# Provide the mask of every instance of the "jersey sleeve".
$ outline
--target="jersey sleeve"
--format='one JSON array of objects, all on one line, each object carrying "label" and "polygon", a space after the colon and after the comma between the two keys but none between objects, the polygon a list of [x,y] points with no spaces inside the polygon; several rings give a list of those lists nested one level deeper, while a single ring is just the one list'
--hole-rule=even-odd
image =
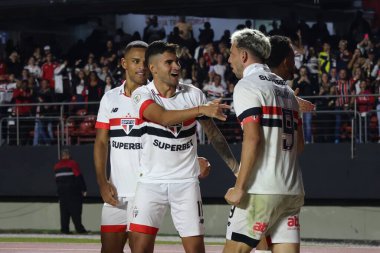
[{"label": "jersey sleeve", "polygon": [[110,112],[111,108],[109,108],[108,102],[108,98],[107,94],[102,97],[99,108],[97,117],[97,121],[95,127],[95,128],[100,129],[110,129],[110,123],[109,125],[110,119]]},{"label": "jersey sleeve", "polygon": [[143,119],[143,114],[145,110],[150,104],[155,103],[152,93],[145,87],[147,86],[143,86],[136,89],[132,94],[133,103],[136,109],[139,113],[140,120],[141,119]]},{"label": "jersey sleeve", "polygon": [[259,90],[247,89],[245,83],[238,83],[234,90],[233,99],[235,112],[238,119],[241,125],[244,125],[245,123],[252,122],[259,123],[263,114],[261,100],[260,102]]}]

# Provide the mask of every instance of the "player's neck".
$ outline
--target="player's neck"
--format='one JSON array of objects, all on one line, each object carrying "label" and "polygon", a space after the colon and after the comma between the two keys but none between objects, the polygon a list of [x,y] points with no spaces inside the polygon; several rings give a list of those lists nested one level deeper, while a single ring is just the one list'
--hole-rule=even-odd
[{"label": "player's neck", "polygon": [[172,86],[162,82],[155,80],[154,79],[154,84],[160,95],[160,96],[168,98],[172,97],[175,93],[176,89],[176,86]]},{"label": "player's neck", "polygon": [[129,97],[130,97],[134,90],[138,88],[139,86],[140,88],[140,85],[131,81],[126,80],[124,84],[124,94]]}]

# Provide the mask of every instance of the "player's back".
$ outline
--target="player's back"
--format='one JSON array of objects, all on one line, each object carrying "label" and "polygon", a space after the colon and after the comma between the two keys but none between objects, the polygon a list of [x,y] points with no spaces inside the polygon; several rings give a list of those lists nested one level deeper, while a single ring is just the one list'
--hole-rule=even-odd
[{"label": "player's back", "polygon": [[266,67],[254,69],[239,82],[234,91],[234,102],[237,110],[238,118],[242,121],[247,114],[257,116],[263,130],[261,134],[260,151],[258,158],[255,164],[254,172],[251,176],[250,180],[251,186],[248,192],[259,194],[289,194],[294,195],[303,193],[303,188],[301,175],[297,161],[297,132],[299,119],[298,104],[293,92],[280,77],[272,73]]}]

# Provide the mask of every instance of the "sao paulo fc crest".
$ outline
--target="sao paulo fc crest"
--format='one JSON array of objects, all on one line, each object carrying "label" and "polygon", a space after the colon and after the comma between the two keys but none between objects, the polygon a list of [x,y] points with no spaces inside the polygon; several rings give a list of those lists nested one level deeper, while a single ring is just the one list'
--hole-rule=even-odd
[{"label": "sao paulo fc crest", "polygon": [[136,119],[121,119],[121,125],[124,130],[127,134],[129,134],[135,125],[136,121]]},{"label": "sao paulo fc crest", "polygon": [[183,126],[181,122],[180,124],[172,125],[173,126],[168,126],[167,128],[175,137],[179,137],[178,136],[181,131]]}]

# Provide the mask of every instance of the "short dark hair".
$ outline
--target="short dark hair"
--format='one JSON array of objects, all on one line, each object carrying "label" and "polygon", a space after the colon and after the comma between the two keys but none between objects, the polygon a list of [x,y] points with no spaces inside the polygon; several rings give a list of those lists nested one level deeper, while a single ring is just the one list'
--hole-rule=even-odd
[{"label": "short dark hair", "polygon": [[138,40],[134,41],[133,41],[127,44],[128,45],[124,48],[123,53],[123,55],[125,55],[133,48],[144,48],[144,49],[148,48],[148,44],[146,42]]},{"label": "short dark hair", "polygon": [[67,148],[63,148],[61,151],[61,156],[66,156],[64,155],[70,156],[70,150]]},{"label": "short dark hair", "polygon": [[145,62],[148,66],[151,58],[153,56],[167,52],[172,53],[178,55],[179,46],[176,44],[169,43],[162,41],[154,41],[149,45],[145,54]]},{"label": "short dark hair", "polygon": [[267,64],[270,68],[274,67],[278,67],[283,61],[293,50],[291,46],[291,43],[289,38],[284,36],[275,35],[270,37],[271,51],[270,55],[266,62]]}]

